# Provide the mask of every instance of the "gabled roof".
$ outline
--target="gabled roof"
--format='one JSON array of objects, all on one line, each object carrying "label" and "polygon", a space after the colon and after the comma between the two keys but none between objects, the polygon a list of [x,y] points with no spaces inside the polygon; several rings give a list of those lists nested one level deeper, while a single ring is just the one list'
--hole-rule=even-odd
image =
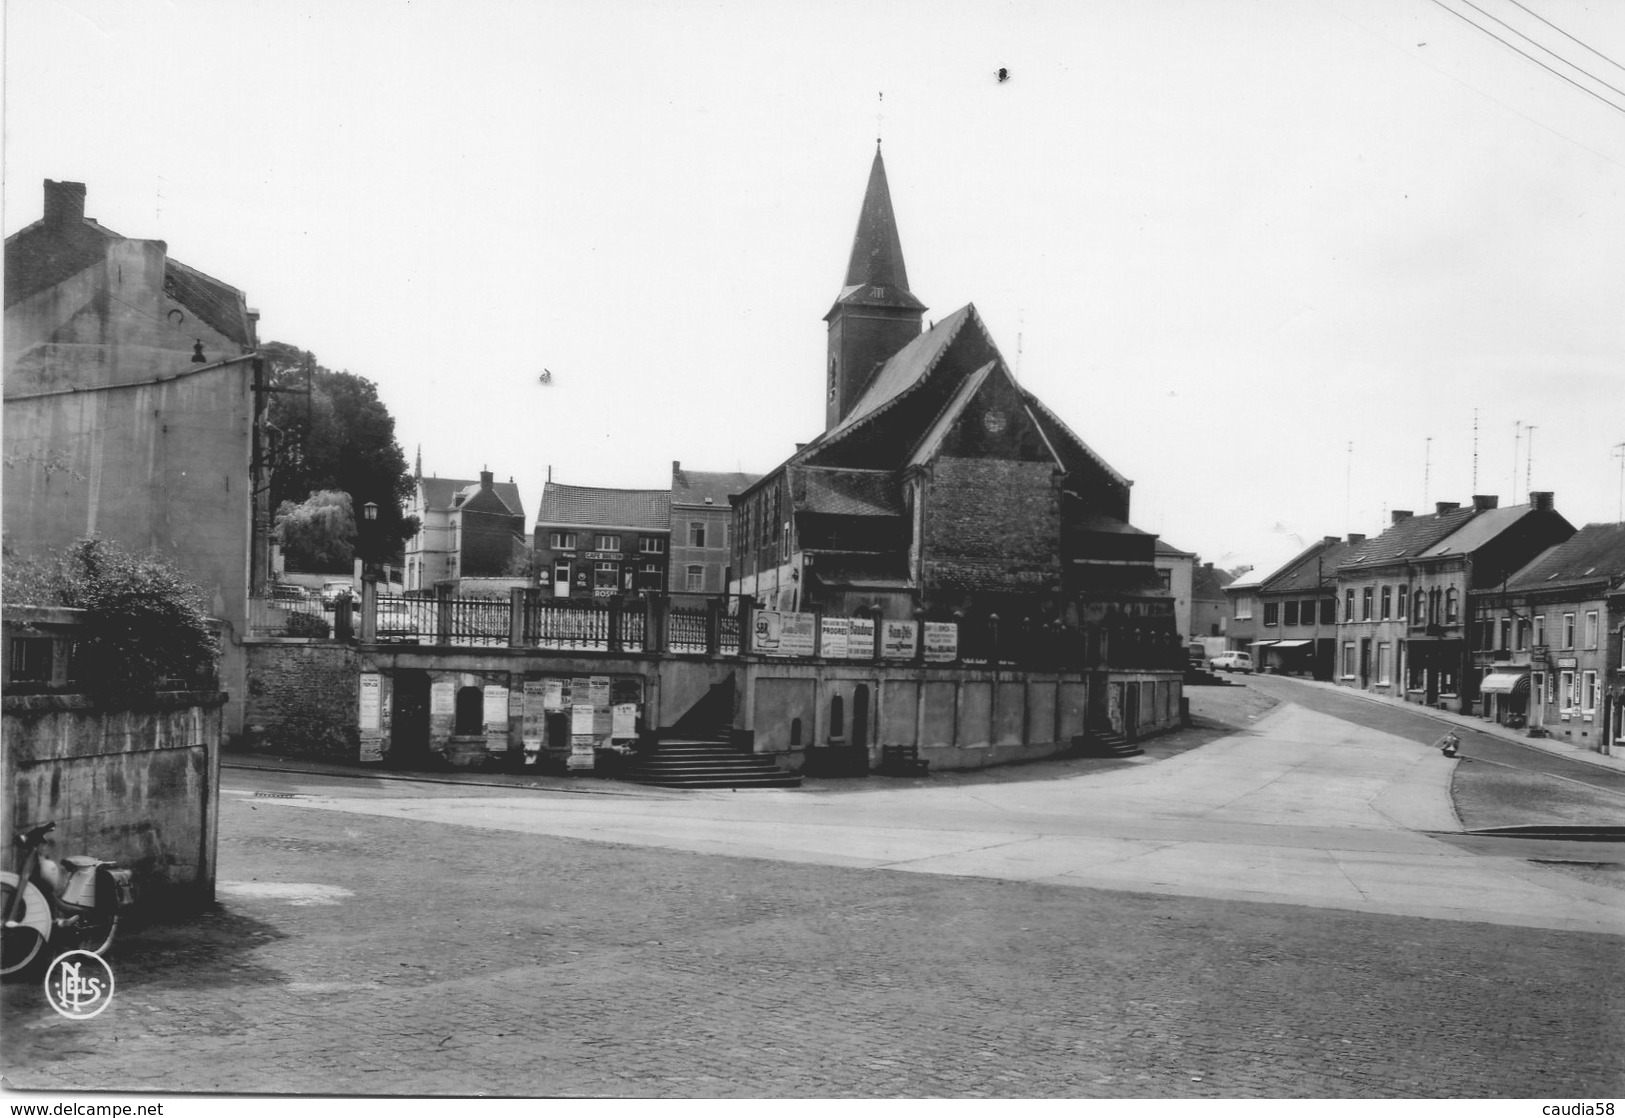
[{"label": "gabled roof", "polygon": [[458,492],[455,506],[458,510],[506,515],[522,515],[509,507],[495,491],[495,486],[490,490],[483,489],[479,483],[473,483]]},{"label": "gabled roof", "polygon": [[887,471],[791,466],[787,468],[792,506],[798,512],[846,516],[893,517],[902,515],[905,510],[894,489],[892,472]]},{"label": "gabled roof", "polygon": [[1021,393],[1027,402],[1032,413],[1042,429],[1047,423],[1051,428],[1047,433],[1052,446],[1062,442],[1091,462],[1120,485],[1127,486],[1133,484],[1112,467],[1053,412],[1044,405],[1035,395],[1022,389]]},{"label": "gabled roof", "polygon": [[572,526],[617,528],[653,531],[670,531],[670,492],[666,490],[629,490],[565,485],[549,482],[544,485],[540,512],[537,519],[537,526]]},{"label": "gabled roof", "polygon": [[1531,505],[1526,504],[1480,511],[1470,521],[1423,552],[1422,558],[1433,558],[1449,555],[1471,554],[1508,529],[1533,510]]},{"label": "gabled roof", "polygon": [[758,480],[761,475],[737,472],[705,472],[683,469],[674,462],[670,498],[672,505],[708,505],[728,509],[730,496],[742,493]]},{"label": "gabled roof", "polygon": [[1187,558],[1194,558],[1196,553],[1186,552],[1175,547],[1159,536],[1155,545],[1155,554],[1160,555]]},{"label": "gabled roof", "polygon": [[245,296],[241,290],[166,256],[165,292],[169,297],[190,308],[205,322],[223,335],[245,346],[254,344],[253,323],[248,316]]},{"label": "gabled roof", "polygon": [[1354,547],[1342,566],[1345,570],[1372,566],[1399,560],[1414,559],[1445,537],[1459,529],[1476,515],[1475,509],[1469,506],[1442,513],[1412,515],[1374,538],[1364,541],[1363,545]]},{"label": "gabled roof", "polygon": [[1339,568],[1368,546],[1366,541],[1354,545],[1339,537],[1328,537],[1310,545],[1275,572],[1260,582],[1260,590],[1267,593],[1312,591],[1330,588],[1335,585]]},{"label": "gabled roof", "polygon": [[838,440],[865,419],[890,405],[927,379],[967,322],[972,322],[986,335],[972,304],[967,304],[914,339],[884,364],[864,394],[839,424],[807,447],[809,451],[816,447],[821,449]]},{"label": "gabled roof", "polygon": [[[419,477],[416,482],[423,494],[423,506],[426,510],[443,511],[454,507],[456,497],[470,488],[479,489],[479,480],[430,477]],[[493,482],[493,490],[510,513],[523,517],[525,513],[518,486],[512,482]]]},{"label": "gabled roof", "polygon": [[912,466],[924,465],[934,458],[950,430],[963,413],[967,405],[995,369],[997,362],[988,362],[964,379],[936,419],[916,446],[907,463]]},{"label": "gabled roof", "polygon": [[1625,582],[1625,523],[1594,523],[1587,525],[1565,542],[1548,549],[1508,580],[1507,590],[1524,592],[1598,583]]}]

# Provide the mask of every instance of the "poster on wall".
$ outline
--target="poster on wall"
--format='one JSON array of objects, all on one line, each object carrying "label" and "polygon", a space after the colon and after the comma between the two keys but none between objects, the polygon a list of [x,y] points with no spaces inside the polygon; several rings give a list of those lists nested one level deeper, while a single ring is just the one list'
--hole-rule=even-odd
[{"label": "poster on wall", "polygon": [[432,716],[453,717],[455,710],[455,683],[451,680],[436,680],[431,684],[430,701],[430,712]]},{"label": "poster on wall", "polygon": [[589,704],[576,704],[571,707],[571,733],[573,738],[588,738],[589,745],[593,736],[594,718],[594,707]]},{"label": "poster on wall", "polygon": [[819,655],[828,659],[845,659],[848,655],[848,646],[851,629],[851,619],[827,617],[823,619],[821,627]]},{"label": "poster on wall", "polygon": [[529,742],[533,739],[539,741],[545,737],[545,725],[546,709],[545,700],[546,680],[526,680],[523,685],[522,698],[521,734],[530,749]]},{"label": "poster on wall", "polygon": [[889,660],[913,660],[917,652],[918,628],[914,621],[896,621],[888,620],[882,622],[881,644],[882,650],[882,658]]},{"label": "poster on wall", "polygon": [[816,618],[814,614],[793,612],[781,614],[781,626],[779,646],[779,655],[788,656],[803,656],[810,657],[816,655]]},{"label": "poster on wall", "polygon": [[493,726],[504,728],[508,725],[509,703],[508,704],[509,688],[499,685],[486,685],[484,689],[484,706],[482,718],[483,724],[488,727]]},{"label": "poster on wall", "polygon": [[617,703],[612,708],[612,725],[611,736],[613,740],[628,740],[636,737],[637,705],[630,703]]},{"label": "poster on wall", "polygon": [[764,610],[756,613],[754,619],[754,638],[752,644],[752,651],[764,655],[778,655],[781,637],[782,621],[780,614],[776,611]]},{"label": "poster on wall", "polygon": [[379,731],[381,724],[381,676],[376,673],[361,673],[359,677],[359,728],[362,732]]},{"label": "poster on wall", "polygon": [[572,738],[571,753],[567,760],[567,768],[571,770],[589,770],[595,767],[595,752],[593,740],[590,736],[578,736]]},{"label": "poster on wall", "polygon": [[957,659],[957,637],[958,625],[952,622],[932,622],[928,621],[923,623],[923,637],[924,659],[928,662],[950,662]]},{"label": "poster on wall", "polygon": [[383,758],[383,739],[378,737],[360,739],[358,760],[363,763],[374,762],[381,762]]},{"label": "poster on wall", "polygon": [[607,710],[610,705],[610,681],[608,677],[601,677],[595,676],[589,678],[588,685],[589,697],[591,705],[595,710]]},{"label": "poster on wall", "polygon": [[565,685],[568,681],[559,679],[546,679],[541,681],[543,686],[543,706],[545,711],[560,712],[564,710],[568,704],[568,698]]},{"label": "poster on wall", "polygon": [[869,618],[852,618],[850,624],[850,628],[847,641],[847,659],[871,659],[875,658],[876,636],[874,620]]}]

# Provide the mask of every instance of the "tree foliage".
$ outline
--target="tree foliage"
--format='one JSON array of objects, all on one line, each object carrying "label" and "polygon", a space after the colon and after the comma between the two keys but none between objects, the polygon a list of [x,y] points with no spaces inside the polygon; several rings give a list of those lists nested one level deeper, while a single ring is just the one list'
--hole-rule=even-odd
[{"label": "tree foliage", "polygon": [[185,687],[212,686],[219,647],[206,611],[204,591],[154,553],[136,554],[101,539],[84,539],[66,551],[40,558],[9,560],[4,571],[4,594],[7,602],[83,609],[85,635],[75,643],[76,670],[88,690],[115,695],[140,694],[180,684]]},{"label": "tree foliage", "polygon": [[285,501],[276,512],[272,536],[281,547],[288,566],[298,570],[327,573],[345,573],[352,569],[357,532],[351,497],[343,490],[317,490],[301,502]]},{"label": "tree foliage", "polygon": [[[401,515],[402,504],[411,497],[413,482],[403,453],[395,438],[395,421],[380,399],[374,382],[345,371],[333,371],[319,364],[314,354],[279,341],[261,345],[271,388],[283,390],[271,394],[267,416],[273,435],[271,497],[273,508],[304,504],[315,492],[341,491],[349,496],[352,511],[370,502],[378,505],[377,554],[367,558],[385,558],[417,531],[417,519]],[[352,513],[351,545],[355,543]]]}]

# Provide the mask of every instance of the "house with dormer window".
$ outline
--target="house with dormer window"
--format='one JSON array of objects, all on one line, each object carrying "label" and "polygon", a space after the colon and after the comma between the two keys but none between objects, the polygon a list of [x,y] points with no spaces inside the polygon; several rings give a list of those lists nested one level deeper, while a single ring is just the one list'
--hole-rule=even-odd
[{"label": "house with dormer window", "polygon": [[422,476],[421,452],[415,466],[414,491],[406,512],[419,518],[419,530],[404,546],[404,588],[410,592],[432,592],[438,583],[471,578],[499,578],[512,573],[525,550],[525,511],[518,487],[511,478],[507,483],[496,482],[491,471],[482,469],[477,480]]}]

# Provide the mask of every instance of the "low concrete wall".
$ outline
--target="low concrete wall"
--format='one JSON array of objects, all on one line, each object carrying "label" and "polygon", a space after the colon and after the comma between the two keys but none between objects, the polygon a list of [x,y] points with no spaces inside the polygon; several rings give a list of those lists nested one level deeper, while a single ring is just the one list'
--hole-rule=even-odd
[{"label": "low concrete wall", "polygon": [[214,899],[219,762],[225,693],[158,693],[138,702],[112,707],[75,693],[6,697],[3,702],[5,808],[4,833],[9,836],[27,825],[53,820],[58,824],[47,851],[53,857],[81,854],[122,862],[134,871],[143,907],[164,909],[205,903]]}]

